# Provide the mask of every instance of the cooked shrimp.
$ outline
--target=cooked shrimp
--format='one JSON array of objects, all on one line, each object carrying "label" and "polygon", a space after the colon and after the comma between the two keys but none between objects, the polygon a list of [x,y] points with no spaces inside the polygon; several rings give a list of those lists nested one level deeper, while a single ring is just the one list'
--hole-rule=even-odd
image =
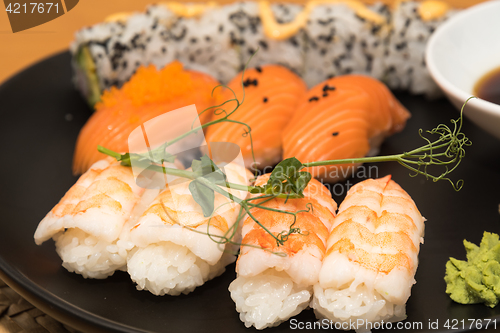
[{"label": "cooked shrimp", "polygon": [[[231,296],[235,303],[241,319],[247,327],[254,326],[258,329],[277,325],[303,310],[308,305],[312,292],[312,287],[318,280],[322,260],[326,250],[326,238],[336,210],[336,204],[331,197],[330,193],[319,181],[312,179],[304,191],[304,199],[285,199],[275,198],[269,201],[260,201],[264,207],[292,212],[298,212],[295,219],[293,215],[259,208],[252,209],[251,214],[265,227],[275,235],[288,231],[292,226],[301,232],[291,234],[283,245],[278,246],[276,240],[250,217],[245,220],[242,231],[243,240],[236,268],[238,276],[230,285]],[[268,174],[258,178],[255,185],[262,185],[270,178]],[[280,252],[281,256],[272,252]]]},{"label": "cooked shrimp", "polygon": [[314,299],[312,304],[317,316],[338,322],[363,320],[361,322],[397,321],[405,318],[405,305],[410,295],[418,263],[418,255],[420,244],[423,240],[424,220],[410,196],[388,176],[380,179],[363,181],[350,189],[334,221],[328,241],[328,248],[319,277],[319,281],[314,287]]},{"label": "cooked shrimp", "polygon": [[131,168],[121,166],[119,162],[114,162],[109,159],[96,162],[70,189],[60,201],[47,215],[40,223],[34,235],[36,243],[40,244],[52,237],[56,242],[56,249],[63,260],[63,266],[69,270],[81,274],[85,277],[104,278],[113,274],[116,269],[123,268],[126,263],[127,249],[121,249],[118,243],[120,235],[124,226],[129,219],[144,190],[136,185]]}]

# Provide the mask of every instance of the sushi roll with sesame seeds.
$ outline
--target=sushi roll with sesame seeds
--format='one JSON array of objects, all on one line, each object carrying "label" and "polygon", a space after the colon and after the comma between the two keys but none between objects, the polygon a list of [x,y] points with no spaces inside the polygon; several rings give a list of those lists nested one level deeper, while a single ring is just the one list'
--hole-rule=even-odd
[{"label": "sushi roll with sesame seeds", "polygon": [[127,17],[121,17],[120,21],[104,23],[80,31],[71,47],[74,59],[73,65],[76,74],[75,83],[91,106],[95,104],[104,90],[108,90],[113,86],[121,87],[135,72],[140,65],[151,64],[161,68],[175,59],[175,44],[171,43],[171,37],[165,26],[158,23],[158,19],[147,13],[145,14],[134,14]]},{"label": "sushi roll with sesame seeds", "polygon": [[230,22],[229,18],[231,12],[227,6],[222,7],[211,7],[204,11],[203,15],[193,18],[180,18],[172,27],[170,31],[174,38],[176,45],[176,59],[182,62],[186,68],[206,73],[210,75],[218,78],[220,82],[227,83],[231,79],[239,72],[241,63],[238,46],[239,34],[236,27]]},{"label": "sushi roll with sesame seeds", "polygon": [[386,72],[384,76],[384,80],[391,89],[400,90],[406,90],[414,94],[424,94],[430,97],[436,97],[441,95],[441,91],[437,86],[428,72],[425,61],[425,48],[429,38],[436,28],[457,12],[441,2],[443,14],[437,17],[426,15],[425,10],[425,3],[415,2],[401,2],[392,14],[392,21],[393,31],[391,35],[390,42],[384,56]]},{"label": "sushi roll with sesame seeds", "polygon": [[331,4],[319,5],[313,8],[310,14],[306,29],[308,44],[306,55],[306,65],[304,78],[308,86],[311,87],[333,76],[354,73],[364,74],[380,79],[384,71],[382,59],[388,39],[390,30],[386,6],[381,5],[360,8],[353,8],[348,4]]},{"label": "sushi roll with sesame seeds", "polygon": [[282,26],[294,21],[299,14],[304,10],[304,6],[295,4],[270,4],[264,1],[258,3],[254,2],[246,2],[232,6],[238,9],[231,17],[232,23],[236,25],[240,33],[240,43],[241,61],[244,66],[252,56],[250,66],[260,66],[268,64],[276,64],[285,66],[299,75],[304,75],[305,46],[306,42],[305,35],[303,29],[300,29],[290,36],[272,36],[274,31],[272,27],[272,23]]},{"label": "sushi roll with sesame seeds", "polygon": [[113,86],[119,87],[128,80],[139,66],[152,64],[160,68],[174,60],[180,60],[186,68],[208,73],[225,84],[244,67],[252,56],[251,67],[273,64],[285,66],[301,76],[309,87],[334,76],[352,73],[368,75],[384,81],[392,89],[409,91],[414,94],[439,95],[440,91],[427,73],[424,55],[425,46],[429,37],[435,29],[458,10],[451,7],[448,0],[418,1],[384,1],[377,3],[371,0],[345,0],[341,2],[306,1],[302,4],[272,3],[266,0],[256,2],[247,1],[221,5],[211,2],[194,4],[177,2],[163,2],[148,6],[144,14],[117,14],[110,17],[105,22],[79,31],[71,48],[76,85],[91,105],[96,103],[103,91]]}]

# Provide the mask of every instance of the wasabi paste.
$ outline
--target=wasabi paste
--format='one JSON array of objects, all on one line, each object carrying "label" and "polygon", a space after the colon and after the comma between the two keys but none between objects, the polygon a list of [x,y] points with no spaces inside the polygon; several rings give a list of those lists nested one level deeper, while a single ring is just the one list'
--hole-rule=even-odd
[{"label": "wasabi paste", "polygon": [[496,306],[499,302],[500,294],[500,244],[499,235],[492,233],[484,232],[483,237],[479,246],[464,240],[464,244],[467,254],[467,261],[458,260],[452,257],[446,264],[446,275],[444,279],[447,284],[446,293],[450,295],[451,299],[462,304],[472,304],[483,303],[492,308]]}]

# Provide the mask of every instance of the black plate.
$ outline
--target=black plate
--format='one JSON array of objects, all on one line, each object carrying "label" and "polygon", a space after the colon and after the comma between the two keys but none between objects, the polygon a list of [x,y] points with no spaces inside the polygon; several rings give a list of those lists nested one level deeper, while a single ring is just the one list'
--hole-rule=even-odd
[{"label": "black plate", "polygon": [[[33,234],[39,222],[77,179],[71,175],[72,154],[78,132],[90,114],[90,110],[71,84],[70,55],[62,53],[41,62],[18,74],[0,87],[2,118],[0,129],[0,139],[2,143],[0,224],[0,277],[35,305],[56,318],[79,329],[88,331],[107,330],[131,332],[139,331],[248,332],[239,319],[227,288],[235,276],[234,266],[229,266],[225,274],[197,289],[187,296],[169,297],[156,297],[148,292],[137,291],[126,273],[120,272],[105,280],[87,280],[62,268],[60,259],[51,240],[39,247],[33,242]],[[422,323],[422,332],[444,331],[447,319],[458,319],[457,328],[469,328],[468,319],[500,318],[500,307],[493,309],[480,305],[460,305],[451,301],[445,293],[444,272],[448,256],[464,258],[463,238],[478,243],[484,231],[500,233],[498,206],[500,202],[500,143],[466,120],[463,129],[473,142],[461,166],[451,175],[456,179],[465,179],[464,188],[457,194],[447,182],[434,183],[421,177],[411,178],[406,170],[396,164],[388,163],[378,165],[378,176],[389,174],[411,195],[422,213],[427,218],[425,243],[421,248],[420,263],[416,277],[417,283],[407,304],[408,324]],[[413,115],[404,132],[387,139],[380,154],[394,154],[423,144],[417,133],[419,128],[431,128],[458,116],[456,111],[446,100],[428,101],[420,97],[398,94],[398,98],[412,111]],[[308,309],[294,319],[304,324],[315,322],[313,312]],[[290,331],[290,323],[284,323],[266,332]],[[438,320],[438,330],[428,326]]]}]

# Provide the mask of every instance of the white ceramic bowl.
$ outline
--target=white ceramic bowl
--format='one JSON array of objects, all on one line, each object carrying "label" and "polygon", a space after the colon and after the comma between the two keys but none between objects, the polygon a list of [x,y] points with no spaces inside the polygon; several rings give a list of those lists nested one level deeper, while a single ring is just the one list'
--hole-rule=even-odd
[{"label": "white ceramic bowl", "polygon": [[[461,12],[450,19],[437,29],[431,37],[427,45],[426,54],[426,63],[431,75],[453,104],[460,109],[466,100],[473,95],[473,87],[481,77],[492,70],[500,67],[500,1],[495,0],[477,5]],[[473,99],[468,102],[464,112],[469,119],[488,132],[500,139],[500,105],[480,99]]]}]

